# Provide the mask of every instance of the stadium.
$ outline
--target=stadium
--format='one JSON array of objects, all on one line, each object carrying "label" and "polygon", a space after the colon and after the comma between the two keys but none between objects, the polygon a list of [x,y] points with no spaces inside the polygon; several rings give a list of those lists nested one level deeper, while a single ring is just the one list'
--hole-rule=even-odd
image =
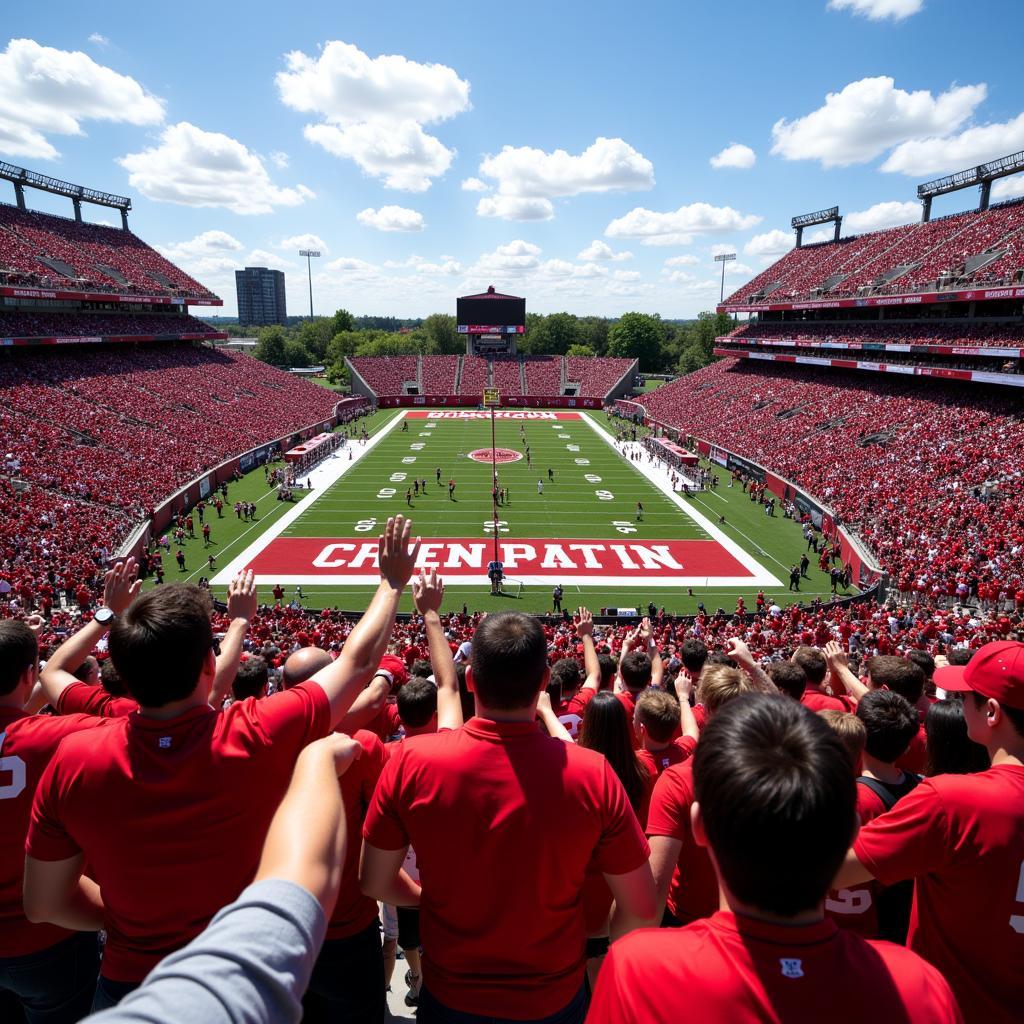
[{"label": "stadium", "polygon": [[[792,217],[795,245],[720,300],[709,363],[650,387],[643,357],[539,352],[529,345],[531,296],[497,275],[488,290],[449,297],[461,352],[344,356],[344,388],[254,359],[207,319],[224,299],[134,232],[133,200],[0,161],[0,335],[0,415],[5,434],[0,502],[0,646],[13,667],[0,743],[0,802],[12,797],[0,930],[0,1015],[34,1021],[16,969],[51,949],[104,931],[106,951],[62,1021],[137,998],[225,921],[217,910],[283,878],[302,891],[261,889],[261,914],[225,940],[239,963],[286,918],[305,974],[255,998],[258,1019],[379,1020],[417,1007],[423,1020],[672,1020],[679,991],[666,989],[664,1011],[641,1010],[642,970],[663,956],[651,937],[678,927],[688,967],[708,953],[697,937],[722,904],[758,922],[736,944],[766,942],[770,982],[737,953],[722,977],[749,976],[765,1020],[823,1019],[822,993],[811,1014],[772,987],[810,975],[819,932],[844,944],[822,975],[848,968],[881,998],[880,1020],[1011,1021],[1020,1012],[1021,776],[1024,652],[1024,198],[992,202],[992,184],[1024,172],[1021,152],[918,185],[921,221],[844,235],[842,205]],[[1006,951],[958,966],[944,942],[942,856],[975,882],[990,869],[999,906],[975,894],[986,921],[998,916]],[[924,793],[944,808],[952,808],[911,853],[892,853],[893,832],[918,827]],[[792,865],[824,835],[820,892],[803,895]],[[204,882],[192,885],[188,832],[233,841],[201,864]],[[933,199],[979,190],[971,209],[933,217]],[[332,870],[304,874],[293,866],[334,840]],[[957,717],[957,755],[943,768],[940,714]],[[479,907],[443,871],[453,841]],[[886,894],[908,877],[917,888],[893,923]],[[700,1019],[727,1019],[739,1000],[695,1002]],[[32,748],[25,722],[70,722]],[[125,830],[114,843],[100,825],[108,798]],[[222,1020],[197,985],[192,1020]],[[164,859],[159,880],[133,860],[135,848]],[[121,226],[89,222],[82,205],[116,211]],[[324,827],[312,796],[327,790],[336,820]],[[871,1009],[862,992],[838,1019],[865,1020]],[[67,202],[67,217],[33,208],[38,195]],[[781,927],[808,928],[795,956]],[[175,689],[178,656],[199,681]],[[542,895],[515,881],[513,853]],[[146,738],[102,759],[133,728]],[[497,948],[491,915],[513,919]],[[539,840],[562,835],[564,864]],[[987,796],[965,782],[995,773]],[[373,1006],[348,1007],[346,985]],[[489,884],[508,868],[508,892]]]}]

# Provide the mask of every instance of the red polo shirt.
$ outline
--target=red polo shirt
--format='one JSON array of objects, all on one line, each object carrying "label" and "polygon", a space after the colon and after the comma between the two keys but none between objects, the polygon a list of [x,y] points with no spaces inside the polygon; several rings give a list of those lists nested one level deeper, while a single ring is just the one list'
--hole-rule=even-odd
[{"label": "red polo shirt", "polygon": [[799,702],[815,713],[822,710],[837,710],[845,712],[853,712],[857,703],[848,697],[835,697],[813,688],[807,686]]},{"label": "red polo shirt", "polygon": [[670,742],[667,747],[654,751],[642,749],[637,750],[637,756],[645,766],[653,779],[659,777],[667,768],[684,762],[692,756],[696,748],[697,741],[693,737],[684,736]]},{"label": "red polo shirt", "polygon": [[690,809],[694,799],[693,764],[690,760],[664,771],[656,783],[651,801],[646,830],[648,836],[665,836],[680,841],[682,845],[667,895],[667,907],[676,918],[684,923],[710,916],[719,908],[719,891],[717,878],[706,848],[697,845],[692,833],[690,821]]},{"label": "red polo shirt", "polygon": [[103,893],[107,941],[101,974],[114,981],[139,982],[161,958],[192,940],[221,907],[235,899],[255,873],[268,825],[288,784],[295,759],[304,745],[328,733],[330,714],[327,696],[318,684],[310,682],[264,699],[246,698],[221,713],[206,705],[166,721],[135,714],[112,721],[106,729],[68,737],[39,781],[25,851],[37,860],[56,861],[83,855]]},{"label": "red polo shirt", "polygon": [[71,936],[72,932],[50,924],[33,924],[26,919],[23,908],[22,885],[24,870],[24,847],[36,785],[61,741],[71,734],[110,724],[100,719],[81,715],[63,717],[47,716],[30,716],[15,707],[0,708],[0,957],[22,956],[47,948]]},{"label": "red polo shirt", "polygon": [[90,685],[80,681],[66,686],[58,698],[56,709],[61,716],[78,713],[104,717],[124,717],[139,709],[139,704],[131,697],[116,697],[109,694],[100,686]]},{"label": "red polo shirt", "polygon": [[962,1020],[950,988],[939,972],[907,949],[888,943],[866,941],[826,920],[806,926],[775,925],[721,911],[679,930],[640,929],[615,942],[603,963],[586,1024],[676,1024],[684,1007],[686,1020],[739,1024],[827,1019],[832,1024],[863,1024],[864,1020],[905,1024],[956,1024]]},{"label": "red polo shirt", "polygon": [[376,901],[362,894],[358,877],[358,867],[360,858],[362,825],[376,785],[387,759],[385,746],[375,734],[368,730],[358,730],[352,736],[363,748],[362,755],[352,763],[339,780],[346,820],[346,854],[337,903],[328,923],[327,940],[347,938],[362,931],[378,916],[378,906]]},{"label": "red polo shirt", "polygon": [[446,1006],[469,1013],[529,1019],[550,1015],[569,1003],[583,983],[585,935],[582,894],[588,864],[607,874],[624,874],[642,866],[650,851],[620,782],[602,755],[543,735],[533,722],[498,723],[474,716],[463,728],[405,740],[382,774],[363,828],[366,841],[377,848],[397,851],[411,842],[416,851],[423,887],[421,910],[425,983],[432,995]]},{"label": "red polo shirt", "polygon": [[1024,767],[1004,764],[974,775],[944,775],[926,779],[890,810],[862,828],[853,848],[863,865],[884,885],[914,877],[915,895],[907,944],[937,967],[949,981],[967,1020],[998,1024],[1019,1021],[1024,999]]}]

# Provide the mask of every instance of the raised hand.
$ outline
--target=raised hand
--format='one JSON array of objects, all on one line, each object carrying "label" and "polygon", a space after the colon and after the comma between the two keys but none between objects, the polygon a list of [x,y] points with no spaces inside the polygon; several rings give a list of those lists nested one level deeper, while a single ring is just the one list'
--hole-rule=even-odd
[{"label": "raised hand", "polygon": [[419,537],[410,551],[409,544],[413,522],[400,515],[388,519],[385,529],[379,540],[379,562],[381,577],[396,590],[403,590],[413,573],[420,548],[421,541]]},{"label": "raised hand", "polygon": [[141,589],[142,581],[137,578],[137,565],[134,557],[130,557],[123,562],[117,562],[114,567],[105,573],[103,603],[119,616],[124,612]]},{"label": "raised hand", "polygon": [[726,655],[741,665],[748,665],[753,664],[755,660],[749,648],[746,643],[737,637],[733,637],[728,640],[725,651]]},{"label": "raised hand", "polygon": [[827,660],[830,670],[834,667],[844,668],[848,666],[849,661],[849,657],[847,653],[838,642],[833,640],[828,642],[823,648],[823,652]]},{"label": "raised hand", "polygon": [[580,637],[588,636],[593,636],[593,616],[591,611],[583,606],[577,609],[577,616],[575,620],[575,632]]},{"label": "raised hand", "polygon": [[227,609],[230,619],[241,618],[251,622],[257,611],[258,601],[253,571],[250,569],[237,575],[229,586],[227,598]]},{"label": "raised hand", "polygon": [[436,568],[431,570],[429,578],[421,568],[419,576],[413,579],[413,599],[416,610],[423,616],[428,612],[438,612],[442,605],[444,596],[444,584],[442,579],[437,576]]}]

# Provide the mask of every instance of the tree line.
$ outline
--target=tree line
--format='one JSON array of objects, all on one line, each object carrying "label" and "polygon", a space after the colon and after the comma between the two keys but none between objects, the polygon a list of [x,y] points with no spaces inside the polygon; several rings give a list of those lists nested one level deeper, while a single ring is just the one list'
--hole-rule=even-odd
[{"label": "tree line", "polygon": [[[603,356],[637,358],[642,374],[687,374],[711,362],[715,337],[729,332],[735,324],[726,314],[701,313],[695,321],[666,321],[656,314],[628,312],[616,319],[560,313],[527,315],[526,332],[517,339],[518,351],[523,355],[539,354],[596,357]],[[435,313],[418,322],[386,317],[356,317],[342,308],[329,317],[318,317],[287,326],[269,326],[259,329],[255,357],[269,364],[284,368],[324,365],[329,378],[336,383],[347,382],[346,356],[393,356],[419,354],[464,354],[466,337],[457,333],[454,315]],[[234,335],[245,333],[244,329],[232,326],[228,332]]]}]

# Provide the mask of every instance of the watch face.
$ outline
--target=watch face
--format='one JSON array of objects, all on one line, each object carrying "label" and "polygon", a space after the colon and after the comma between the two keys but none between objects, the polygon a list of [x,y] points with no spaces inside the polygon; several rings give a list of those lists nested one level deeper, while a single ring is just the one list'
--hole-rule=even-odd
[{"label": "watch face", "polygon": [[107,607],[103,607],[98,609],[94,616],[95,620],[101,623],[106,623],[110,621],[114,618],[114,614],[110,608]]}]

